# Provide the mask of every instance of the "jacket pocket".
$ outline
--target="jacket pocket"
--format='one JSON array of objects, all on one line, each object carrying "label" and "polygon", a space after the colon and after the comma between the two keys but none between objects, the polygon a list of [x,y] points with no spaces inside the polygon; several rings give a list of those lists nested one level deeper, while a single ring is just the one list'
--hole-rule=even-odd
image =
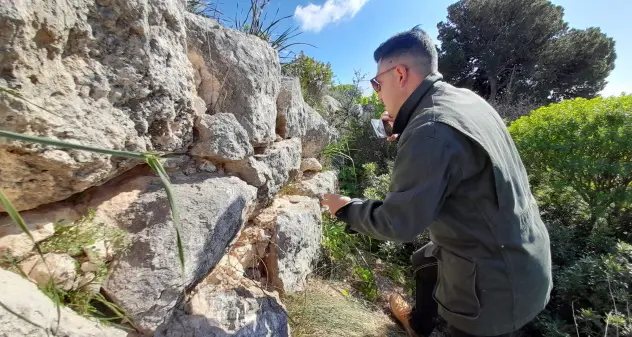
[{"label": "jacket pocket", "polygon": [[433,296],[438,305],[451,314],[460,317],[472,320],[476,319],[480,316],[481,308],[480,302],[476,290],[476,266],[474,262],[468,260],[453,254],[445,249],[438,248],[435,252],[435,256],[438,260],[438,274],[437,283]]}]

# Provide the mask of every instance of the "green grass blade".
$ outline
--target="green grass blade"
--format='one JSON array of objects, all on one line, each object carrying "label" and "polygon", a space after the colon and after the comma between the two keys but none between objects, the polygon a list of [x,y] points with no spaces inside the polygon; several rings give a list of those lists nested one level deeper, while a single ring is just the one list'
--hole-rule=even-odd
[{"label": "green grass blade", "polygon": [[4,137],[10,139],[42,144],[44,145],[81,150],[105,154],[109,155],[120,156],[139,159],[144,159],[145,156],[141,153],[98,148],[94,147],[60,141],[41,137],[24,135],[22,134],[8,131],[0,130],[0,137]]},{"label": "green grass blade", "polygon": [[173,194],[170,180],[163,166],[155,156],[146,156],[146,162],[152,169],[160,178],[165,188],[170,205],[174,224],[176,232],[177,243],[178,253],[180,261],[182,275],[184,276],[184,271],[185,261],[182,242],[181,237],[181,227],[180,222],[179,215]]}]

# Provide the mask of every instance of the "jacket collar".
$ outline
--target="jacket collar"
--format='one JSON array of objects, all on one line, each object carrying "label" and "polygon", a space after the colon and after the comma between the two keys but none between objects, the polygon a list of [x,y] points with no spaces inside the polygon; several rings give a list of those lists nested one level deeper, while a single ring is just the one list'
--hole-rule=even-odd
[{"label": "jacket collar", "polygon": [[401,134],[404,130],[420,102],[429,90],[433,87],[435,83],[443,79],[443,76],[439,73],[435,73],[426,77],[407,99],[403,104],[398,113],[395,119],[393,127],[393,134]]}]

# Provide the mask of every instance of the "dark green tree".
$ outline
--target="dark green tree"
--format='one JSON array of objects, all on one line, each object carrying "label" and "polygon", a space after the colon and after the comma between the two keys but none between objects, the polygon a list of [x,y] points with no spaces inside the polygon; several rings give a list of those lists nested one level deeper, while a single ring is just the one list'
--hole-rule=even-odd
[{"label": "dark green tree", "polygon": [[553,101],[570,97],[594,97],[606,84],[605,79],[613,68],[615,59],[614,42],[597,28],[589,28],[585,30],[568,29],[567,23],[563,21],[563,8],[545,0],[462,0],[449,6],[447,21],[438,23],[439,38],[441,42],[440,57],[440,70],[448,80],[458,85],[471,88],[490,101],[495,101],[502,97],[507,100],[528,97],[543,101]]}]

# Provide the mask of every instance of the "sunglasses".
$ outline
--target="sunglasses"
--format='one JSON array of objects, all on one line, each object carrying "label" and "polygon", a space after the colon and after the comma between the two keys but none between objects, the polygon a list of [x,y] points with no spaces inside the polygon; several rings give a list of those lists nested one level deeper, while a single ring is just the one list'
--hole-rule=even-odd
[{"label": "sunglasses", "polygon": [[381,91],[381,85],[379,81],[377,79],[378,77],[395,69],[399,66],[403,66],[407,71],[409,67],[399,64],[401,65],[396,65],[376,75],[374,78],[370,79],[370,82],[372,86],[374,91],[378,93]]}]

